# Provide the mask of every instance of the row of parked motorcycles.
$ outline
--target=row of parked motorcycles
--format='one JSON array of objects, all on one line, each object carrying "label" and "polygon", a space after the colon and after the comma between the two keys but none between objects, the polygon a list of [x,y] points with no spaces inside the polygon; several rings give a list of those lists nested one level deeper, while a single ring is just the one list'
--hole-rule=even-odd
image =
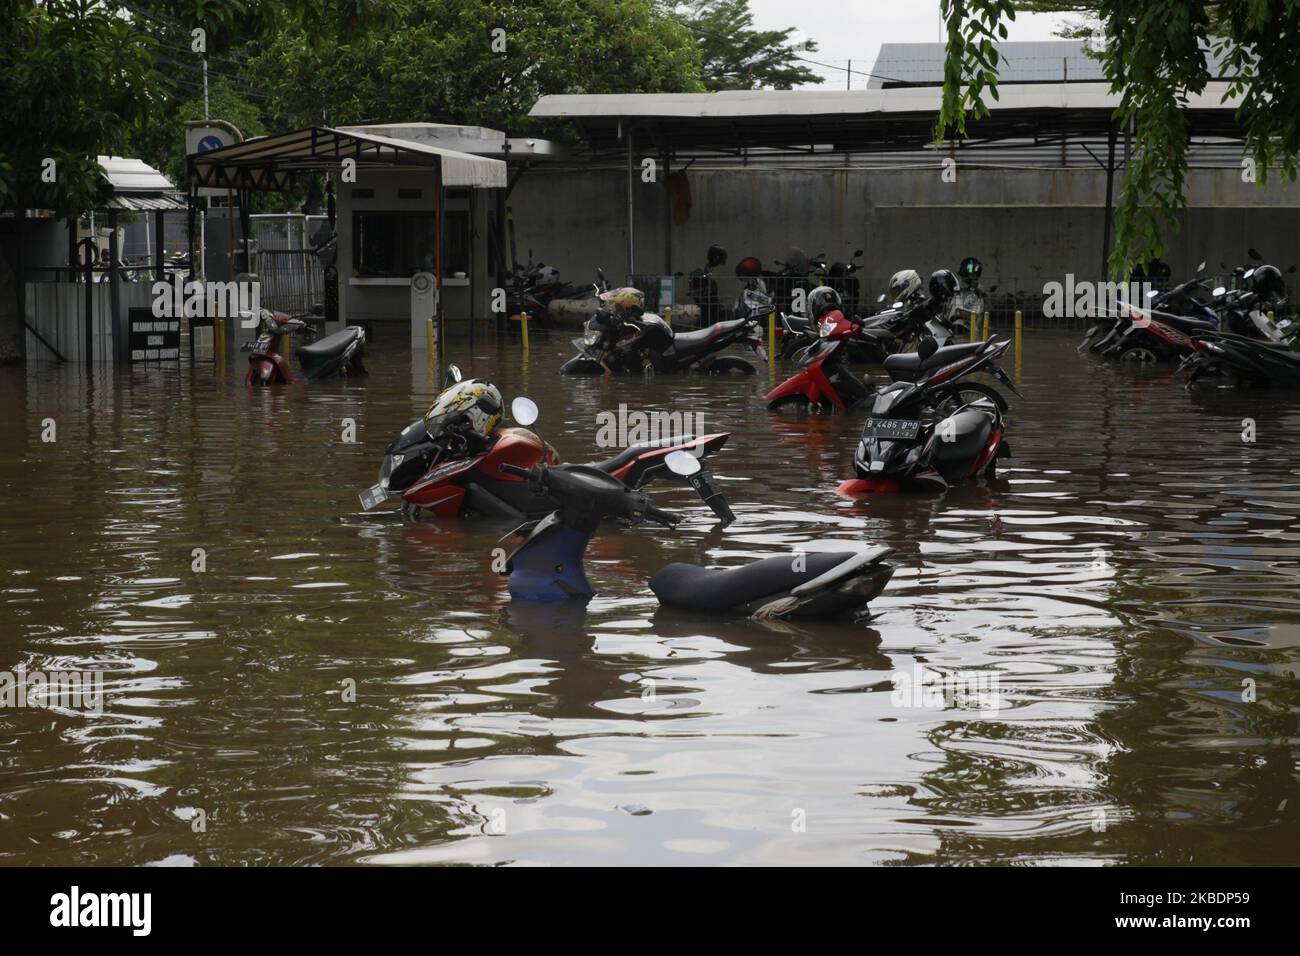
[{"label": "row of parked motorcycles", "polygon": [[[1152,362],[1166,360],[1178,360],[1188,388],[1202,379],[1239,386],[1272,387],[1300,387],[1300,322],[1282,314],[1287,304],[1287,290],[1281,269],[1267,264],[1237,267],[1226,282],[1205,276],[1206,262],[1201,262],[1192,278],[1165,290],[1150,289],[1145,303],[1122,303],[1110,315],[1100,315],[1088,329],[1078,350],[1122,361]],[[1260,260],[1260,254],[1251,248],[1250,258]]]}]

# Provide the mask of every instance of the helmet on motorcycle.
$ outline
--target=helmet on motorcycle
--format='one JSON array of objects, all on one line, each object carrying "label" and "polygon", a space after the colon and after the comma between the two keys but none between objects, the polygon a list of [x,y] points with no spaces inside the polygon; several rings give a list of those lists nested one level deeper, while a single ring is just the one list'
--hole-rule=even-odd
[{"label": "helmet on motorcycle", "polygon": [[970,280],[978,280],[982,274],[982,264],[976,257],[966,257],[960,263],[958,273],[964,278]]},{"label": "helmet on motorcycle", "polygon": [[1263,265],[1256,268],[1248,280],[1251,291],[1255,292],[1260,298],[1283,299],[1287,296],[1285,282],[1279,269],[1271,265]]},{"label": "helmet on motorcycle", "polygon": [[503,405],[500,391],[491,383],[473,379],[469,379],[455,384],[441,393],[424,416],[426,431],[432,438],[449,429],[471,432],[485,438],[491,435],[501,418]]},{"label": "helmet on motorcycle", "polygon": [[918,273],[910,268],[896,272],[889,282],[889,292],[895,302],[904,302],[920,294],[922,287],[922,281]]},{"label": "helmet on motorcycle", "polygon": [[836,290],[828,286],[818,286],[808,293],[806,304],[806,314],[809,319],[816,322],[831,311],[842,309],[842,299]]},{"label": "helmet on motorcycle", "polygon": [[933,272],[929,279],[928,285],[930,294],[936,301],[945,302],[955,294],[958,284],[956,276],[949,270],[943,269]]},{"label": "helmet on motorcycle", "polygon": [[735,268],[735,273],[737,277],[759,277],[762,273],[762,263],[757,257],[750,256],[744,258],[738,262]]},{"label": "helmet on motorcycle", "polygon": [[646,298],[643,292],[633,287],[622,287],[600,293],[598,297],[600,308],[612,312],[621,317],[638,317],[644,313],[646,304]]}]

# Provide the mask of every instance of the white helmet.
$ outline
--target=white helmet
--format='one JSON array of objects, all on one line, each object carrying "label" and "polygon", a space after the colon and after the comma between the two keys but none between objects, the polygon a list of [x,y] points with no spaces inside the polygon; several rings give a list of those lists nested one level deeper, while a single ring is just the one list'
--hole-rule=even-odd
[{"label": "white helmet", "polygon": [[889,292],[895,302],[904,302],[920,294],[923,284],[920,276],[915,270],[905,269],[894,274],[889,283]]}]

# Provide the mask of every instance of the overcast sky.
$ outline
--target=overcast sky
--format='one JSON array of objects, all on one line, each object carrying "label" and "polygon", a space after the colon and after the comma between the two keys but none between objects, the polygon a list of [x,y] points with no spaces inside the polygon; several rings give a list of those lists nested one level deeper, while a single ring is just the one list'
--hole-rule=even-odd
[{"label": "overcast sky", "polygon": [[[840,68],[836,69],[805,64],[827,78],[827,84],[844,88],[844,68],[852,58],[855,70],[870,70],[882,42],[936,42],[942,39],[939,0],[748,0],[757,27],[765,29],[796,27],[818,44],[818,51],[807,56]],[[1050,40],[1062,18],[1056,15],[1020,14],[1009,28],[1009,40]],[[866,77],[854,75],[853,88],[863,88],[867,82]]]}]

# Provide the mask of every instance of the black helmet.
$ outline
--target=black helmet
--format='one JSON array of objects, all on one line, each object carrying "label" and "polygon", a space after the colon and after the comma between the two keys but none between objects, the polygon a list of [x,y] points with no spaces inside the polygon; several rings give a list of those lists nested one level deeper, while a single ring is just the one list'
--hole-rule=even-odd
[{"label": "black helmet", "polygon": [[834,310],[842,309],[842,301],[838,291],[828,286],[820,286],[810,291],[807,297],[806,316],[814,322],[819,320],[828,313]]},{"label": "black helmet", "polygon": [[950,270],[940,269],[931,274],[929,281],[929,292],[936,301],[947,301],[955,294],[958,284],[957,279]]},{"label": "black helmet", "polygon": [[976,280],[982,275],[982,264],[976,257],[967,257],[960,262],[958,273],[964,278]]},{"label": "black helmet", "polygon": [[1251,291],[1255,292],[1261,298],[1273,298],[1280,299],[1285,298],[1286,294],[1285,282],[1279,269],[1271,265],[1263,265],[1256,268],[1248,280]]}]

